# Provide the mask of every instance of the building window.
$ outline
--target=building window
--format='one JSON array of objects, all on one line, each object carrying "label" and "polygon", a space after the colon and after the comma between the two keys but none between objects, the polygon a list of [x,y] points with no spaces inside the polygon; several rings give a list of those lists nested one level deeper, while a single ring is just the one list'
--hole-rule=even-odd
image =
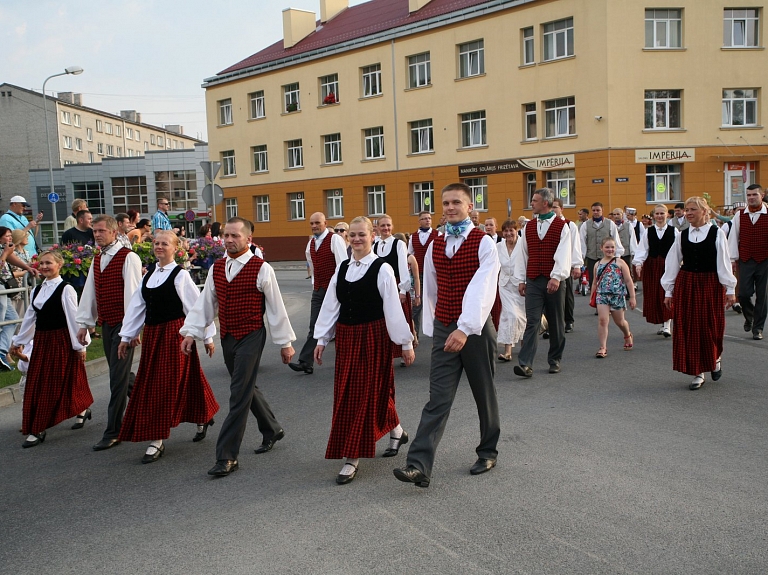
[{"label": "building window", "polygon": [[62,124],[71,125],[71,113],[68,111],[62,110],[61,113],[61,122]]},{"label": "building window", "polygon": [[140,141],[140,132],[137,128],[137,130],[135,130],[135,139],[136,141]]},{"label": "building window", "polygon": [[471,147],[486,146],[486,123],[485,110],[461,114],[461,129],[462,137],[461,146],[465,148]]},{"label": "building window", "polygon": [[113,127],[111,123],[109,122],[105,122],[105,133],[109,135],[112,135],[113,133]]},{"label": "building window", "polygon": [[363,97],[369,97],[378,95],[382,93],[381,78],[381,68],[380,64],[376,64],[362,68],[362,77]]},{"label": "building window", "polygon": [[180,149],[184,149],[184,142],[180,140],[178,142],[178,148]]},{"label": "building window", "polygon": [[575,170],[560,170],[558,171],[546,172],[547,187],[555,191],[555,196],[562,202],[564,207],[573,207],[576,203],[576,189]]},{"label": "building window", "polygon": [[111,179],[112,185],[113,209],[116,213],[125,212],[129,209],[134,209],[141,213],[145,213],[149,211],[147,192],[146,176],[134,176],[130,177],[115,177]]},{"label": "building window", "polygon": [[63,145],[64,149],[67,149],[71,150],[73,146],[73,140],[71,136],[63,136]]},{"label": "building window", "polygon": [[301,220],[305,219],[305,207],[304,192],[296,192],[288,194],[289,200],[289,204],[290,220]]},{"label": "building window", "polygon": [[332,189],[325,191],[327,206],[327,217],[333,219],[339,219],[344,217],[343,206],[343,189]]},{"label": "building window", "polygon": [[386,213],[385,190],[385,185],[378,185],[376,186],[370,186],[366,187],[366,193],[368,202],[368,216],[377,216]]},{"label": "building window", "polygon": [[487,211],[488,207],[487,184],[487,177],[481,177],[479,178],[473,178],[465,179],[464,182],[470,189],[474,209],[481,211]]},{"label": "building window", "polygon": [[103,131],[103,124],[101,120],[96,120],[96,131],[100,133]]},{"label": "building window", "polygon": [[74,114],[73,116],[74,126],[77,127],[81,127],[81,118],[80,114]]},{"label": "building window", "polygon": [[303,168],[303,152],[302,139],[294,140],[286,142],[287,148],[287,162],[288,168]]},{"label": "building window", "polygon": [[728,47],[740,48],[755,47],[759,46],[759,14],[758,9],[724,9],[724,31],[723,46]]},{"label": "building window", "polygon": [[89,211],[95,215],[107,213],[105,208],[104,181],[88,181],[86,182],[73,182],[73,188],[74,198],[86,200]]},{"label": "building window", "polygon": [[385,157],[383,127],[377,127],[364,130],[365,154],[365,159],[379,159]]},{"label": "building window", "polygon": [[94,141],[93,140],[93,132],[91,128],[86,128],[86,140],[90,142]]},{"label": "building window", "polygon": [[116,124],[115,127],[115,134],[117,137],[121,137],[122,135],[122,128],[120,124]]},{"label": "building window", "polygon": [[323,136],[324,142],[324,163],[329,164],[342,163],[341,144],[341,137],[339,132],[335,134],[332,134]]},{"label": "building window", "polygon": [[525,206],[528,209],[531,205],[532,199],[535,192],[538,188],[537,181],[537,174],[534,172],[530,172],[525,174],[525,185],[527,202]]},{"label": "building window", "polygon": [[257,91],[250,94],[250,107],[251,119],[257,119],[265,117],[265,106],[264,91]]},{"label": "building window", "polygon": [[104,144],[102,143],[97,143],[97,153],[100,155],[104,155]]},{"label": "building window", "polygon": [[645,90],[645,129],[676,129],[681,127],[681,90]]},{"label": "building window", "polygon": [[130,157],[134,157],[135,155],[135,153],[133,149],[127,149],[127,156]]},{"label": "building window", "polygon": [[537,140],[537,121],[536,104],[534,103],[523,104],[524,112],[524,121],[525,129],[524,140]]},{"label": "building window", "polygon": [[174,212],[183,212],[189,210],[194,210],[197,206],[198,201],[197,182],[197,174],[195,170],[179,170],[171,171],[155,172],[155,186],[157,195],[169,198],[171,203],[170,210]]},{"label": "building window", "polygon": [[256,196],[256,218],[257,222],[270,222],[270,204],[268,195]]},{"label": "building window", "polygon": [[156,143],[156,138],[155,134],[150,134],[150,143],[153,145],[157,144]]},{"label": "building window", "polygon": [[681,165],[677,164],[668,164],[664,165],[646,165],[646,198],[648,202],[660,202],[681,201],[682,196],[681,191]]},{"label": "building window", "polygon": [[726,127],[737,126],[757,126],[757,89],[723,89],[722,110],[722,125]]},{"label": "building window", "polygon": [[95,163],[95,157],[93,152],[88,152],[88,162],[91,163]]},{"label": "building window", "polygon": [[534,27],[528,27],[523,29],[522,30],[522,65],[529,65],[535,63],[534,44]]},{"label": "building window", "polygon": [[420,182],[413,184],[413,213],[417,214],[422,211],[429,211],[430,213],[434,213],[434,186],[433,182]]},{"label": "building window", "polygon": [[157,144],[159,147],[163,147],[164,145],[164,140],[165,142],[164,136],[160,135],[158,135],[157,138]]},{"label": "building window", "polygon": [[682,47],[682,10],[678,9],[645,9],[645,48],[678,48]]},{"label": "building window", "polygon": [[119,157],[123,157],[123,148],[119,146],[117,148],[117,156]]},{"label": "building window", "polygon": [[236,175],[235,154],[234,150],[230,150],[221,152],[221,160],[223,168],[223,176],[232,176]]},{"label": "building window", "polygon": [[575,134],[575,97],[569,97],[546,101],[545,106],[546,138],[553,138],[567,136]]},{"label": "building window", "polygon": [[83,142],[81,138],[76,138],[75,141],[75,150],[81,152],[83,151]]},{"label": "building window", "polygon": [[109,157],[114,157],[114,146],[110,144],[107,144],[106,149],[106,156]]},{"label": "building window", "polygon": [[252,147],[253,159],[253,172],[268,172],[268,160],[267,145],[260,145]]},{"label": "building window", "polygon": [[430,52],[424,53],[408,57],[408,88],[415,88],[431,84],[431,75]]},{"label": "building window", "polygon": [[133,130],[132,128],[126,127],[125,134],[126,139],[133,139]]},{"label": "building window", "polygon": [[410,124],[411,136],[411,153],[413,154],[429,152],[433,152],[433,137],[432,120],[430,119],[411,122]]},{"label": "building window", "polygon": [[232,109],[232,102],[231,97],[227,99],[223,99],[218,102],[219,110],[219,125],[229,125],[233,124]]},{"label": "building window", "polygon": [[484,40],[479,40],[459,45],[459,77],[463,78],[480,75],[485,73],[484,60]]},{"label": "building window", "polygon": [[324,105],[334,104],[340,102],[338,79],[338,74],[331,74],[320,78],[320,95],[321,103]]},{"label": "building window", "polygon": [[225,211],[227,220],[234,217],[237,217],[238,213],[238,207],[236,198],[227,198],[225,201]]},{"label": "building window", "polygon": [[549,61],[574,55],[574,41],[573,18],[569,18],[549,23],[544,25],[543,43],[544,47],[544,61]]},{"label": "building window", "polygon": [[299,82],[283,86],[284,100],[284,110],[286,113],[293,112],[300,110],[299,87]]}]

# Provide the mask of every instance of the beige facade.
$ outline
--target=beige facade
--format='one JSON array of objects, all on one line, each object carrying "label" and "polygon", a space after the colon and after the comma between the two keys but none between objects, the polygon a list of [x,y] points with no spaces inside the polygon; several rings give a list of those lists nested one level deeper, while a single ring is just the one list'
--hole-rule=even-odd
[{"label": "beige facade", "polygon": [[[688,196],[707,193],[718,207],[741,201],[744,186],[759,180],[762,163],[768,161],[768,140],[763,124],[765,63],[763,7],[735,10],[729,3],[711,0],[665,1],[645,4],[630,0],[496,1],[481,3],[456,4],[457,11],[327,48],[323,55],[295,52],[314,36],[296,42],[289,61],[275,60],[205,80],[211,158],[226,163],[221,185],[242,216],[255,220],[260,238],[305,238],[308,227],[304,218],[314,211],[330,211],[329,191],[343,196],[343,208],[334,220],[381,213],[371,193],[385,184],[385,208],[400,229],[415,229],[419,202],[448,183],[472,176],[482,210],[502,220],[510,199],[514,216],[527,213],[530,190],[549,184],[559,189],[574,218],[576,209],[600,200],[609,207],[631,205],[643,214],[657,200],[671,204]],[[383,133],[383,158],[367,159],[366,138],[378,138],[378,128]],[[381,94],[367,95],[366,74],[379,65]],[[298,82],[299,110],[288,111],[286,96]],[[322,26],[341,26],[345,10]],[[296,143],[301,140],[302,163],[296,167]],[[257,207],[268,199],[268,222]],[[302,194],[304,212],[296,211],[296,194]],[[263,108],[250,100],[263,96]],[[367,9],[361,4],[346,11]]]}]

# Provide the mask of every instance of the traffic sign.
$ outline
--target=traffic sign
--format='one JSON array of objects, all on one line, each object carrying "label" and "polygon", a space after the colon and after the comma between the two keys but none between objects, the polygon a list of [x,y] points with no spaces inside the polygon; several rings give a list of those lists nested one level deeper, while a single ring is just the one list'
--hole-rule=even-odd
[{"label": "traffic sign", "polygon": [[199,163],[209,181],[213,181],[218,173],[221,167],[221,162],[213,161],[203,161]]},{"label": "traffic sign", "polygon": [[195,212],[192,210],[187,210],[184,215],[185,215],[186,220],[190,222],[195,220]]},{"label": "traffic sign", "polygon": [[205,203],[209,206],[213,205],[217,205],[223,202],[223,189],[217,184],[207,184],[202,191],[202,196]]},{"label": "traffic sign", "polygon": [[49,202],[54,203],[54,204],[58,202],[60,198],[58,194],[54,192],[52,192],[47,195]]}]

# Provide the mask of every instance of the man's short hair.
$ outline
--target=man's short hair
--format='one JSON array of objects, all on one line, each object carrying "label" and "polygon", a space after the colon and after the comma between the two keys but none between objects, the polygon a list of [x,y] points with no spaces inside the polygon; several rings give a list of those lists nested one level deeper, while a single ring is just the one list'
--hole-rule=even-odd
[{"label": "man's short hair", "polygon": [[582,213],[589,214],[589,209],[585,208],[581,208],[580,210],[579,208],[579,213]]},{"label": "man's short hair", "polygon": [[684,203],[676,203],[674,207],[674,209],[684,209]]},{"label": "man's short hair", "polygon": [[114,218],[118,223],[122,222],[126,219],[130,219],[129,215],[126,213],[117,213],[119,214],[115,214]]},{"label": "man's short hair", "polygon": [[603,204],[600,202],[595,202],[590,206],[593,207],[599,207],[603,208]]},{"label": "man's short hair", "polygon": [[249,234],[253,234],[253,224],[247,219],[235,216],[227,220],[226,224],[237,223],[241,223]]},{"label": "man's short hair", "polygon": [[554,207],[554,204],[557,203],[558,207],[562,208],[563,207],[562,200],[559,199],[561,198],[554,198],[553,201],[552,207]]},{"label": "man's short hair", "polygon": [[[92,224],[94,226],[99,223],[104,222],[108,230],[114,231],[118,231],[117,221],[111,216],[106,214],[102,214],[97,216],[93,219]],[[78,212],[78,220],[81,213],[87,213],[87,211]]]},{"label": "man's short hair", "polygon": [[164,197],[157,197],[157,205],[160,205],[161,202],[169,202],[170,204],[170,200],[168,198]]},{"label": "man's short hair", "polygon": [[552,207],[554,199],[555,199],[555,195],[554,191],[550,188],[544,187],[545,188],[540,188],[534,191],[533,195],[539,195],[543,201],[547,204],[548,207]]},{"label": "man's short hair", "polygon": [[76,220],[78,220],[78,221],[85,216],[85,215],[90,213],[90,211],[88,210],[81,210],[76,213]]},{"label": "man's short hair", "polygon": [[442,188],[441,195],[448,191],[452,191],[456,190],[461,191],[466,195],[471,203],[473,203],[472,193],[469,187],[466,184],[459,182],[449,184]]},{"label": "man's short hair", "polygon": [[423,210],[419,212],[418,215],[419,218],[424,215],[432,215],[430,211],[424,210]]},{"label": "man's short hair", "polygon": [[71,207],[72,213],[76,213],[80,211],[81,206],[87,206],[87,201],[81,198],[80,199],[76,199],[72,202]]},{"label": "man's short hair", "polygon": [[764,190],[761,185],[755,183],[750,185],[745,189],[748,190],[753,190],[757,189],[762,195],[764,192]]}]

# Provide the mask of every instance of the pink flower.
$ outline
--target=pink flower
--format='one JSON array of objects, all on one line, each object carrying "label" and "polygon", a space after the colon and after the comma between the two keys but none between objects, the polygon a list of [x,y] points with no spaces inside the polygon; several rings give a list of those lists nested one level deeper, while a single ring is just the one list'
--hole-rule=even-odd
[{"label": "pink flower", "polygon": [[54,249],[58,249],[60,247],[59,244],[53,244],[52,248]]},{"label": "pink flower", "polygon": [[82,263],[82,260],[78,258],[74,258],[73,260],[74,264],[79,265]]},{"label": "pink flower", "polygon": [[79,252],[83,252],[84,251],[84,247],[81,245],[77,247],[77,251]]}]

